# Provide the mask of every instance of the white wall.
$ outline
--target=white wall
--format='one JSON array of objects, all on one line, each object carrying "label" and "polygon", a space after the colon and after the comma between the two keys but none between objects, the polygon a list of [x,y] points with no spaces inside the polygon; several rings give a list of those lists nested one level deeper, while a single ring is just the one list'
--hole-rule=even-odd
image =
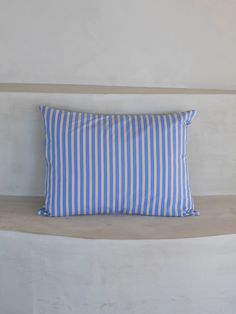
[{"label": "white wall", "polygon": [[145,313],[152,314],[162,313],[169,314],[201,314],[236,314],[236,256],[235,251],[236,235],[172,240],[139,240],[135,241],[89,240],[27,234],[0,231],[0,313],[5,314],[70,314],[141,314]]},{"label": "white wall", "polygon": [[84,84],[183,87],[236,89],[236,65],[235,61],[236,49],[236,0],[230,0],[129,0],[43,0],[39,1],[25,0],[1,0],[0,21],[0,82],[51,83],[67,83]]},{"label": "white wall", "polygon": [[[0,83],[48,83],[145,86],[203,88],[236,89],[236,40],[236,0],[203,0],[144,0],[97,0],[43,0],[39,1],[25,0],[18,1],[1,0],[0,21]],[[194,108],[200,111],[190,131],[189,160],[193,194],[236,194],[236,145],[232,144],[236,141],[236,95],[83,95],[0,93],[0,194],[39,195],[43,193],[43,141],[42,122],[36,105],[44,103],[71,109],[106,112],[152,112],[184,110]]]},{"label": "white wall", "polygon": [[53,105],[60,108],[97,112],[162,112],[197,109],[198,113],[189,131],[189,162],[192,190],[194,195],[229,194],[236,194],[236,95],[132,95],[116,95],[48,94],[0,93],[0,195],[42,195],[44,183],[43,133],[43,123],[37,105],[44,104]]}]

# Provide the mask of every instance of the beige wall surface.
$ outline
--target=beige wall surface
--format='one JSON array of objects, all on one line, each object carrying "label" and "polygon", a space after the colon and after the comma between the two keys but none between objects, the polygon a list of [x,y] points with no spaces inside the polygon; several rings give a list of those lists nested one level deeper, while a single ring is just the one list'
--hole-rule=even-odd
[{"label": "beige wall surface", "polygon": [[[1,0],[0,21],[0,151],[0,194],[21,195],[43,195],[44,186],[43,136],[42,123],[37,106],[43,103],[69,109],[102,112],[158,112],[197,109],[198,114],[190,130],[189,139],[189,165],[193,194],[201,195],[216,194],[236,194],[236,93],[236,65],[235,61],[236,49],[236,1],[158,0],[139,1],[135,0],[86,0],[51,0],[33,1],[27,0],[15,1]],[[162,90],[161,94],[156,94],[156,90],[147,90],[113,89],[113,94],[108,94],[112,89],[91,89],[88,85],[103,85],[114,86],[187,88],[179,93],[175,90]],[[233,94],[207,94],[202,89],[231,89]],[[1,85],[1,83],[42,84],[33,86]],[[198,92],[189,94],[189,88],[199,88]],[[58,85],[49,87],[47,84],[68,84],[63,87]],[[77,84],[88,84],[80,89]]]},{"label": "beige wall surface", "polygon": [[46,236],[0,231],[0,258],[1,262],[0,275],[0,313],[5,314],[40,314],[44,313],[57,314],[141,314],[145,313],[154,314],[159,313],[174,314],[202,314],[235,314],[236,310],[235,294],[236,270],[236,256],[235,251],[236,235],[232,235],[189,239],[155,240],[90,240],[62,237]]},{"label": "beige wall surface", "polygon": [[43,0],[39,1],[23,0],[1,0],[0,19],[0,82],[89,84],[107,85],[150,86],[183,87],[236,89],[236,65],[235,61],[236,49],[236,0],[206,0],[107,0]]},{"label": "beige wall surface", "polygon": [[160,112],[178,111],[196,109],[198,112],[189,131],[189,139],[188,154],[191,183],[193,194],[198,195],[225,194],[236,194],[236,95],[108,95],[86,94],[54,94],[32,93],[0,93],[0,195],[42,195],[44,190],[44,172],[43,143],[44,139],[43,124],[38,107],[41,103],[60,108],[72,110],[109,113]]}]

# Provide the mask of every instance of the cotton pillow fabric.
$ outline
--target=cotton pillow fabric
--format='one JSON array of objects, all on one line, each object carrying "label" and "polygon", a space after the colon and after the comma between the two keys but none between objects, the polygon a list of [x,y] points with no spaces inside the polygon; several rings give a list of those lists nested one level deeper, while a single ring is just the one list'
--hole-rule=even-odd
[{"label": "cotton pillow fabric", "polygon": [[50,108],[46,106],[40,107],[43,116],[46,135],[45,149],[46,167],[46,195],[45,206],[39,214],[54,216],[91,215],[96,214],[131,214],[161,216],[179,216],[196,215],[190,189],[186,157],[187,128],[191,123],[195,114],[195,110],[184,112],[165,114],[136,114],[132,115],[122,114],[107,115],[103,114],[72,112]]}]

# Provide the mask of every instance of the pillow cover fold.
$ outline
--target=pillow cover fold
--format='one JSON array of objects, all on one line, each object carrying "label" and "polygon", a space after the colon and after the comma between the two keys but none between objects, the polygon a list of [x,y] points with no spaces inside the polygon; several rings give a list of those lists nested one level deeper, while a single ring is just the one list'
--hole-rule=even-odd
[{"label": "pillow cover fold", "polygon": [[45,145],[46,175],[45,207],[38,212],[43,215],[56,216],[89,215],[98,214],[131,214],[161,216],[180,216],[197,215],[191,194],[186,156],[187,130],[195,115],[196,110],[166,114],[103,114],[65,111],[51,108],[46,106],[40,106],[44,122],[46,137]]}]

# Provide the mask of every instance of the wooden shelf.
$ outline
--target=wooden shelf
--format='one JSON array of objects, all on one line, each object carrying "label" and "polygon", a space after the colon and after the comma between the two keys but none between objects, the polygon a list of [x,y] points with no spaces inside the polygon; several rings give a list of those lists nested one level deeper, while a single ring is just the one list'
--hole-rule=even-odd
[{"label": "wooden shelf", "polygon": [[182,94],[217,95],[221,94],[226,95],[236,95],[236,90],[214,89],[187,88],[179,88],[157,87],[142,87],[120,86],[109,86],[87,85],[63,84],[53,84],[11,83],[0,83],[0,92],[4,92],[41,93],[54,93],[77,94]]},{"label": "wooden shelf", "polygon": [[0,197],[0,230],[5,230],[29,233],[42,234],[71,237],[93,239],[121,239],[125,240],[150,239],[165,239],[188,238],[211,236],[230,234],[236,234],[236,196],[209,196],[205,197],[195,197],[196,209],[200,211],[200,216],[195,217],[175,218],[131,216],[89,216],[61,218],[41,217],[37,215],[37,209],[41,207],[43,203],[43,199],[39,197]]}]

